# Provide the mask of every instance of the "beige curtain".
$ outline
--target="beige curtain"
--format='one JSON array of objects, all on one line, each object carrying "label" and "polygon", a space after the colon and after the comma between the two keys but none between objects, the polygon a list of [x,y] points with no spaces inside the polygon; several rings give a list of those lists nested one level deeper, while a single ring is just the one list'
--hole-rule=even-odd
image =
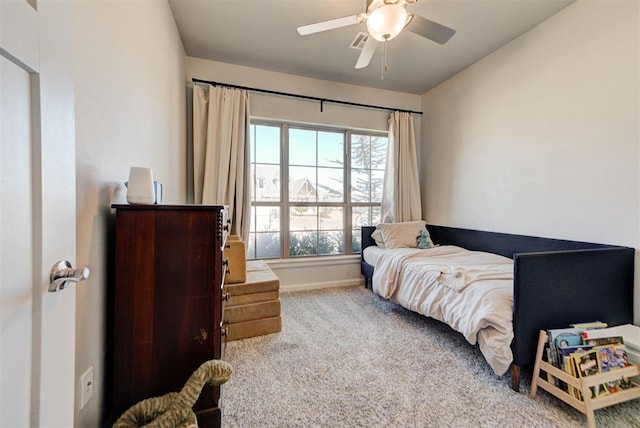
[{"label": "beige curtain", "polygon": [[387,223],[422,220],[422,209],[418,171],[418,162],[417,158],[413,117],[411,113],[401,112],[396,111],[391,114],[389,120],[389,131],[387,161],[385,172],[381,213],[382,222]]},{"label": "beige curtain", "polygon": [[249,234],[250,192],[250,163],[249,125],[250,127],[249,94],[245,91],[232,88],[194,85],[193,96],[194,195],[196,204],[229,205],[229,217],[232,221],[230,233],[241,236],[246,243]]}]

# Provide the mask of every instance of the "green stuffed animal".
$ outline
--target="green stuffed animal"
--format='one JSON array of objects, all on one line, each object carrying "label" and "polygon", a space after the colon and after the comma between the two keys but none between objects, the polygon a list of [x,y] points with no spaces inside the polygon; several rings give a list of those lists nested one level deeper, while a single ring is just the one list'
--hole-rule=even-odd
[{"label": "green stuffed animal", "polygon": [[146,399],[130,407],[114,424],[113,428],[147,427],[152,428],[194,428],[198,426],[195,414],[191,408],[199,396],[204,385],[216,386],[225,383],[230,377],[233,369],[229,363],[219,360],[210,360],[201,365],[190,377],[179,393],[173,392],[157,397]]},{"label": "green stuffed animal", "polygon": [[424,228],[421,232],[420,236],[418,238],[418,248],[423,249],[427,249],[432,248],[435,246],[431,239],[429,232],[425,229]]}]

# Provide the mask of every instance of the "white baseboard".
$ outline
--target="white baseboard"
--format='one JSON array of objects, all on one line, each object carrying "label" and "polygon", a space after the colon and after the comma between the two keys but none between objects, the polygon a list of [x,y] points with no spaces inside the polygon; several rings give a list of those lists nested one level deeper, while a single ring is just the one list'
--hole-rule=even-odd
[{"label": "white baseboard", "polygon": [[363,285],[363,281],[360,279],[354,279],[350,280],[330,281],[310,283],[282,285],[280,287],[280,292],[287,292],[302,291],[319,289],[326,288],[341,287],[345,287],[359,285]]}]

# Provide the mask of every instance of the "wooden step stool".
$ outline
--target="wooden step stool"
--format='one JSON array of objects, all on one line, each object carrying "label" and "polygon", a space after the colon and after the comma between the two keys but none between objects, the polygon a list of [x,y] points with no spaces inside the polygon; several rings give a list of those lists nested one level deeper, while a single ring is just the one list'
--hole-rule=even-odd
[{"label": "wooden step stool", "polygon": [[227,341],[242,339],[279,332],[282,326],[281,313],[281,304],[279,296],[279,278],[275,275],[264,261],[247,261],[246,282],[230,284],[225,284],[225,293],[227,293],[227,301],[224,308],[223,317],[227,333]]}]

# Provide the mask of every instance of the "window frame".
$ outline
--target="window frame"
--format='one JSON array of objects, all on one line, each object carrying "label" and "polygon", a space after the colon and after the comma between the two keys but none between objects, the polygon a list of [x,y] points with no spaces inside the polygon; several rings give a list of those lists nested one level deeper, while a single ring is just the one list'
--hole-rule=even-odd
[{"label": "window frame", "polygon": [[[303,259],[309,257],[335,257],[358,254],[353,252],[353,207],[379,207],[382,202],[351,202],[351,177],[352,173],[351,158],[351,143],[353,135],[362,135],[386,138],[388,143],[388,132],[384,131],[368,130],[338,126],[299,123],[290,121],[270,119],[251,118],[249,127],[258,126],[268,126],[280,128],[280,176],[279,201],[257,201],[252,197],[250,204],[251,210],[255,212],[255,207],[280,207],[280,253],[279,257],[258,257],[255,253],[253,259],[259,260],[288,259]],[[343,137],[342,170],[344,175],[343,184],[343,202],[301,202],[289,200],[289,142],[289,129],[297,129],[320,132],[342,133]],[[290,209],[300,206],[316,207],[320,209],[324,207],[340,207],[343,212],[343,252],[338,254],[315,254],[304,256],[290,255]],[[257,184],[255,175],[250,179],[254,190]],[[254,154],[253,160],[250,158],[250,167],[258,164]],[[251,140],[252,151],[257,143]],[[257,243],[257,231],[254,231],[255,243]],[[318,224],[316,231],[321,231]],[[316,163],[315,168],[319,168]],[[251,132],[252,139],[254,134]]]}]

